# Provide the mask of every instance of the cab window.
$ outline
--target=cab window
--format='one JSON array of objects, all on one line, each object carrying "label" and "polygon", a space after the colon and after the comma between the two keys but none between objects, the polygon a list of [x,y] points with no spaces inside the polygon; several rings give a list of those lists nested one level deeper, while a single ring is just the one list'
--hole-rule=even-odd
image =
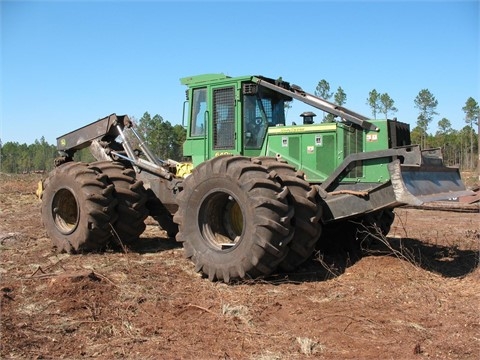
[{"label": "cab window", "polygon": [[198,89],[193,89],[193,100],[190,131],[190,136],[205,136],[205,120],[207,108],[206,92],[206,88],[202,88]]}]

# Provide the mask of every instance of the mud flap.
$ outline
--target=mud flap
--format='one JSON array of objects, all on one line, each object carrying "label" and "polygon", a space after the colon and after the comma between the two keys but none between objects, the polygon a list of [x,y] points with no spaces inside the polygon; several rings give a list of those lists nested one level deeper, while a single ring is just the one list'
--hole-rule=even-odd
[{"label": "mud flap", "polygon": [[472,191],[467,190],[461,178],[460,173],[458,168],[444,166],[440,163],[414,165],[402,164],[398,159],[391,162],[388,166],[392,184],[397,201],[411,205],[420,205],[426,202],[445,200],[454,200],[460,196],[473,195]]}]

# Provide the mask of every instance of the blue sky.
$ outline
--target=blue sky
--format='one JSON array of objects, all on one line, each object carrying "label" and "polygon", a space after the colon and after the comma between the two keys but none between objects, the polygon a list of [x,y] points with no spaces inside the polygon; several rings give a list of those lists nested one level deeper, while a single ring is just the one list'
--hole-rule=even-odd
[{"label": "blue sky", "polygon": [[[466,126],[462,109],[469,96],[480,102],[479,47],[479,1],[261,1],[173,1],[1,1],[1,117],[0,138],[3,143],[10,141],[30,144],[44,136],[47,142],[54,144],[57,137],[112,113],[127,114],[138,119],[147,111],[152,115],[157,114],[173,124],[180,124],[185,90],[178,80],[182,77],[206,73],[224,73],[231,76],[260,75],[287,80],[313,93],[319,80],[326,79],[334,91],[341,85],[347,95],[346,107],[367,116],[372,116],[366,102],[369,91],[388,92],[399,111],[393,115],[414,127],[418,116],[413,101],[421,89],[428,89],[438,100],[437,115],[428,129],[434,134],[438,120],[447,117],[456,130]],[[287,124],[299,120],[299,114],[306,109],[297,101],[288,113]]]}]

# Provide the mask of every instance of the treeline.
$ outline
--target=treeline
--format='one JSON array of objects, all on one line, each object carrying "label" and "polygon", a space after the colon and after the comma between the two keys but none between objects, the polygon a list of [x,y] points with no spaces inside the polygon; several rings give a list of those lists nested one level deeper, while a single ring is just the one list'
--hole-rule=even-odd
[{"label": "treeline", "polygon": [[149,147],[156,156],[163,160],[170,159],[181,161],[183,157],[183,144],[186,138],[186,131],[184,127],[180,125],[176,125],[172,126],[170,122],[165,120],[158,114],[152,117],[147,111],[138,121],[133,121],[138,124],[136,129],[140,136],[147,141]]},{"label": "treeline", "polygon": [[416,127],[411,132],[411,140],[413,144],[420,144],[424,141],[425,145],[421,148],[441,148],[443,155],[445,164],[451,166],[459,166],[461,170],[472,170],[477,167],[478,151],[478,142],[471,142],[471,137],[475,138],[477,135],[474,129],[469,126],[466,126],[460,130],[451,129],[446,132],[438,131],[435,135],[429,134],[425,135],[420,128]]},{"label": "treeline", "polygon": [[57,155],[56,145],[51,145],[46,142],[44,136],[39,140],[35,140],[34,144],[20,144],[17,142],[8,142],[4,144],[0,142],[0,150],[1,172],[6,173],[20,173],[43,172],[50,171],[53,167],[53,160]]},{"label": "treeline", "polygon": [[[452,129],[450,122],[443,119],[439,123],[439,129],[436,134],[425,134],[425,130],[418,126],[413,129],[411,133],[412,143],[417,144],[423,143],[423,148],[432,148],[441,147],[443,151],[445,164],[460,166],[461,170],[473,169],[477,166],[476,161],[478,157],[478,142],[471,142],[477,135],[470,125],[466,125],[463,129],[459,130]],[[0,168],[2,173],[19,173],[48,172],[54,167],[53,162],[54,158],[59,156],[55,145],[48,144],[43,137],[30,145],[14,142],[0,143]],[[161,159],[167,159],[182,160],[182,146],[186,136],[186,130],[180,125],[172,125],[169,121],[165,121],[160,115],[151,116],[147,111],[138,121],[134,119],[137,132],[145,139],[153,153]],[[88,149],[84,149],[75,153],[75,160],[89,162],[94,161]]]}]

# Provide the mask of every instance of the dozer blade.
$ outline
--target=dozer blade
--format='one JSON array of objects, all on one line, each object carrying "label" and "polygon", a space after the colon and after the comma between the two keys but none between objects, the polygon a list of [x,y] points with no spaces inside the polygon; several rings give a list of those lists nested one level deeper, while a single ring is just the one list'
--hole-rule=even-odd
[{"label": "dozer blade", "polygon": [[473,191],[467,190],[461,178],[460,173],[458,168],[448,167],[444,166],[441,162],[417,165],[401,164],[398,159],[389,164],[389,168],[392,184],[397,200],[406,204],[413,205],[420,205],[426,202],[445,200],[454,200],[461,196],[474,195]]}]

